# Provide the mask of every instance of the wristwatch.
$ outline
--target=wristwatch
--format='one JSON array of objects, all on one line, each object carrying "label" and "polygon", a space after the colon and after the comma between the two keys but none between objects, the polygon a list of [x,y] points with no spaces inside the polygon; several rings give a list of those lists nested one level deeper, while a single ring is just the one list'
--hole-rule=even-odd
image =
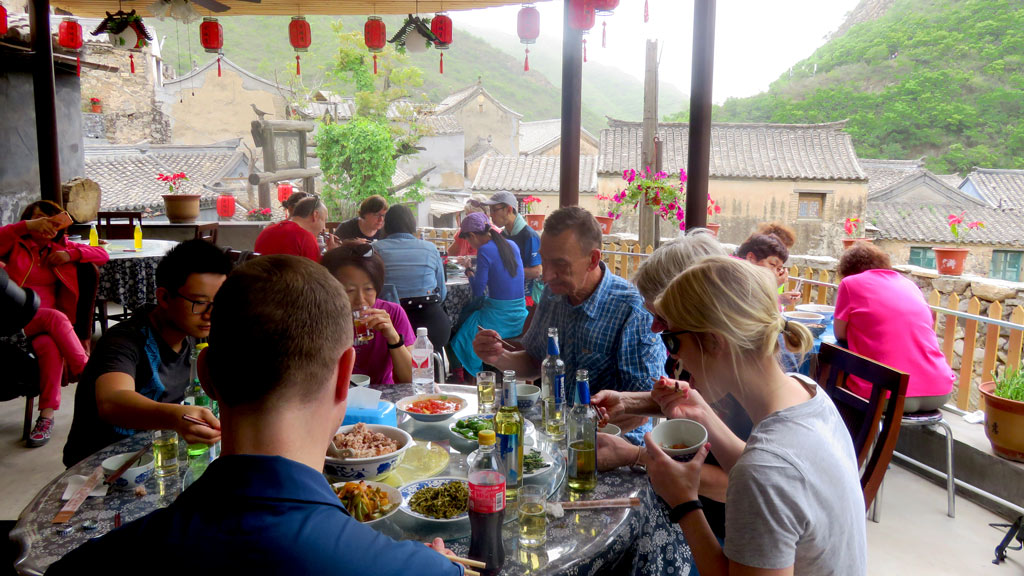
[{"label": "wristwatch", "polygon": [[672,508],[669,514],[669,519],[673,524],[677,523],[688,514],[693,511],[704,508],[700,500],[692,500],[680,504]]},{"label": "wristwatch", "polygon": [[388,349],[397,349],[402,347],[405,346],[404,339],[404,338],[400,333],[399,336],[399,340],[398,342],[394,344],[388,343],[387,344]]}]

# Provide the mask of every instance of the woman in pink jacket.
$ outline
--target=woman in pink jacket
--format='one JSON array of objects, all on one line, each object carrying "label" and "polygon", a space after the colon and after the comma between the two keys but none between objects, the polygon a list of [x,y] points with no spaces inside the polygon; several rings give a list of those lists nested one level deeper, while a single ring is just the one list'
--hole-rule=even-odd
[{"label": "woman in pink jacket", "polygon": [[40,414],[27,442],[30,447],[42,446],[48,442],[53,425],[54,413],[60,406],[63,365],[67,361],[71,375],[76,376],[82,372],[88,359],[84,343],[77,338],[73,327],[76,317],[78,295],[77,262],[89,262],[102,265],[110,259],[105,249],[68,242],[64,233],[51,218],[62,213],[63,209],[55,203],[43,200],[32,203],[22,212],[20,221],[0,228],[0,257],[11,279],[20,286],[32,289],[40,298],[41,306],[33,319],[24,329],[39,360],[40,372]]}]

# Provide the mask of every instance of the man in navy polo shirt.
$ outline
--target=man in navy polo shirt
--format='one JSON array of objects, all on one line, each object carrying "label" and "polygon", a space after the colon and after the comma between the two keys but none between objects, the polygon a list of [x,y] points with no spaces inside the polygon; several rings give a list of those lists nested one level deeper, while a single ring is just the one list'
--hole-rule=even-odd
[{"label": "man in navy polo shirt", "polygon": [[540,278],[542,274],[542,269],[540,253],[540,235],[528,225],[522,215],[517,212],[518,201],[512,192],[502,191],[491,195],[490,200],[482,203],[489,208],[490,218],[495,225],[504,229],[502,235],[515,243],[519,249],[524,269],[525,285],[525,296],[532,297],[534,302],[539,301],[543,288]]},{"label": "man in navy polo shirt", "polygon": [[351,518],[321,473],[327,447],[346,411],[349,380],[355,356],[349,301],[341,285],[321,266],[300,256],[270,255],[249,262],[236,269],[218,290],[211,320],[210,346],[200,355],[199,368],[204,388],[220,403],[223,453],[174,503],[79,547],[51,566],[47,574],[78,574],[116,562],[148,574],[309,574],[401,576],[419,574],[460,576],[464,568],[447,560],[443,542],[436,538],[431,548],[417,542],[398,542]]}]

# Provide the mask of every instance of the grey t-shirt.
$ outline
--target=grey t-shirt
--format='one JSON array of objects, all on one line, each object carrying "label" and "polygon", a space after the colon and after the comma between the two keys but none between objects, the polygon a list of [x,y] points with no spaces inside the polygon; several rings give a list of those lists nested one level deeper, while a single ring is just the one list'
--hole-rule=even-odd
[{"label": "grey t-shirt", "polygon": [[794,565],[794,575],[823,575],[862,576],[867,572],[865,509],[851,437],[830,398],[809,379],[792,373],[815,395],[810,400],[772,414],[755,426],[739,459],[730,472],[727,495],[725,555],[731,560],[748,566],[778,570]]}]

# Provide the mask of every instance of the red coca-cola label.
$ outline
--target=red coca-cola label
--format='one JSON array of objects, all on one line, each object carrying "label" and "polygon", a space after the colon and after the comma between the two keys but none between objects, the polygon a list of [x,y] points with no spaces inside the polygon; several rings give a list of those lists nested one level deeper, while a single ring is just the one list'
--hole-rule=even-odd
[{"label": "red coca-cola label", "polygon": [[484,485],[469,483],[469,490],[470,493],[468,505],[469,511],[483,514],[499,512],[505,509],[505,499],[506,483],[502,481],[501,483]]}]

